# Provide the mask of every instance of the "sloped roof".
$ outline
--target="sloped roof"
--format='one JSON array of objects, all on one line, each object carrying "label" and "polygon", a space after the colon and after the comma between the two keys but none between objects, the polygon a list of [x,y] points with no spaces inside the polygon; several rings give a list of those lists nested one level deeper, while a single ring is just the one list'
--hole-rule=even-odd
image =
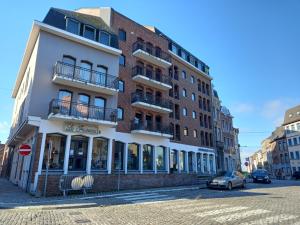
[{"label": "sloped roof", "polygon": [[271,136],[270,137],[271,141],[274,141],[278,139],[286,137],[285,136],[285,132],[284,127],[280,126],[281,127],[278,127],[274,130],[276,131],[273,131]]},{"label": "sloped roof", "polygon": [[68,17],[72,18],[79,21],[83,23],[94,27],[100,30],[104,30],[109,32],[112,33],[117,33],[103,21],[101,17],[85,14],[73,11],[63,9],[55,8],[50,8],[53,10],[61,13]]},{"label": "sloped roof", "polygon": [[285,113],[284,121],[283,125],[285,125],[295,122],[300,121],[300,105],[296,106],[287,110]]}]

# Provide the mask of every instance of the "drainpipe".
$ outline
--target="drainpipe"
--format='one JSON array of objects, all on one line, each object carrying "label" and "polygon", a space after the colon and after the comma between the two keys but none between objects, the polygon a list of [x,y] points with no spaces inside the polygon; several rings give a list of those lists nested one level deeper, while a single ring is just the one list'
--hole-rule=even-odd
[{"label": "drainpipe", "polygon": [[30,192],[30,185],[32,177],[33,167],[36,151],[37,140],[38,138],[38,133],[39,127],[35,127],[34,140],[33,138],[32,151],[31,155],[30,166],[28,175],[26,191],[29,192]]}]

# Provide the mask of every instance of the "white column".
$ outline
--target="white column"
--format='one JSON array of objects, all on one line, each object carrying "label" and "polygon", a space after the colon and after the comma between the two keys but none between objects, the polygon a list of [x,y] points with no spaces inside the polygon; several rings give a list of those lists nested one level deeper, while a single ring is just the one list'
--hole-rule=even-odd
[{"label": "white column", "polygon": [[170,171],[170,148],[166,148],[166,166],[167,172],[169,175]]},{"label": "white column", "polygon": [[157,174],[157,160],[156,162],[157,158],[156,151],[156,145],[154,148],[154,173]]},{"label": "white column", "polygon": [[86,170],[87,174],[90,174],[91,172],[91,166],[92,156],[93,142],[93,138],[94,137],[90,136],[88,142],[88,146],[87,159]]},{"label": "white column", "polygon": [[68,170],[69,158],[70,151],[71,139],[71,135],[69,134],[67,135],[66,144],[65,154],[64,163],[64,174],[68,174]]},{"label": "white column", "polygon": [[107,164],[107,168],[108,174],[111,174],[112,162],[112,151],[113,145],[112,147],[113,143],[112,145],[112,139],[110,138],[108,142],[108,151]]},{"label": "white column", "polygon": [[189,173],[189,168],[188,157],[188,153],[186,150],[185,155],[185,167],[186,173]]},{"label": "white column", "polygon": [[127,164],[128,166],[128,143],[125,143],[124,145],[125,147],[124,152],[125,150],[124,154],[125,152],[124,157],[124,171],[126,175],[128,171],[127,167],[128,168]]},{"label": "white column", "polygon": [[216,158],[214,154],[213,156],[213,171],[215,175],[216,173],[216,160],[215,162]]},{"label": "white column", "polygon": [[139,156],[140,154],[139,160],[140,172],[142,175],[143,171],[143,145],[139,145],[139,154],[140,152]]},{"label": "white column", "polygon": [[207,155],[207,166],[209,174],[211,174],[211,170],[210,161],[210,156],[212,155],[208,154]]},{"label": "white column", "polygon": [[40,176],[42,169],[43,160],[44,158],[45,146],[47,133],[42,133],[42,138],[41,142],[40,153],[38,167],[38,173]]},{"label": "white column", "polygon": [[199,153],[201,154],[200,157],[201,161],[200,159],[201,163],[201,173],[204,173],[204,164],[203,153]]},{"label": "white column", "polygon": [[195,151],[193,154],[193,162],[194,172],[198,173],[196,172],[198,172],[197,163],[197,154]]},{"label": "white column", "polygon": [[178,173],[181,173],[180,160],[180,152],[182,152],[178,150],[177,152],[177,156],[178,168]]}]

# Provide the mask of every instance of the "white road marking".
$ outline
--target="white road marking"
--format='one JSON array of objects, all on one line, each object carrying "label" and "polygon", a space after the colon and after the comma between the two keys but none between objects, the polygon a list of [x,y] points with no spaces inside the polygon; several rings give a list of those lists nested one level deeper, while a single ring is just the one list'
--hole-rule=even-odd
[{"label": "white road marking", "polygon": [[[249,225],[264,224],[279,224],[281,222],[288,220],[294,219],[298,217],[299,216],[290,215],[286,215],[280,214],[282,215],[278,215],[267,217],[262,219],[256,220],[253,221],[240,224],[241,225]],[[300,222],[298,223],[299,225],[300,223]]]},{"label": "white road marking", "polygon": [[166,198],[156,199],[152,199],[142,200],[132,201],[132,203],[137,204],[152,204],[157,203],[155,204],[160,203],[165,203],[166,201],[173,200],[176,198],[174,197],[164,197]]},{"label": "white road marking", "polygon": [[164,209],[169,210],[173,210],[173,209],[175,210],[183,208],[192,207],[198,207],[210,205],[214,205],[215,207],[215,204],[203,202],[198,201],[196,202],[191,202],[193,203],[189,202],[185,203],[180,203],[180,205],[176,205],[170,206],[169,205],[165,207],[164,208]]},{"label": "white road marking", "polygon": [[195,214],[198,217],[203,217],[216,215],[226,213],[238,211],[248,209],[248,207],[244,207],[238,206],[240,207],[232,207],[221,209],[210,211],[203,212]]},{"label": "white road marking", "polygon": [[136,194],[134,195],[130,195],[122,196],[114,197],[120,199],[134,198],[148,196],[157,196],[160,194],[152,193],[150,194],[141,194],[137,195]]},{"label": "white road marking", "polygon": [[140,200],[149,199],[156,199],[157,201],[157,198],[161,198],[170,197],[167,195],[153,195],[149,196],[139,196],[133,197],[123,198],[123,200],[130,201]]},{"label": "white road marking", "polygon": [[184,213],[188,213],[197,211],[202,210],[212,209],[215,208],[226,207],[229,205],[225,205],[225,204],[223,205],[211,205],[197,206],[184,209],[178,209],[179,212]]},{"label": "white road marking", "polygon": [[258,209],[256,210],[251,210],[244,212],[234,213],[229,215],[219,216],[220,217],[213,219],[216,221],[220,223],[223,223],[228,222],[245,218],[256,215],[268,213],[271,211],[267,210]]}]

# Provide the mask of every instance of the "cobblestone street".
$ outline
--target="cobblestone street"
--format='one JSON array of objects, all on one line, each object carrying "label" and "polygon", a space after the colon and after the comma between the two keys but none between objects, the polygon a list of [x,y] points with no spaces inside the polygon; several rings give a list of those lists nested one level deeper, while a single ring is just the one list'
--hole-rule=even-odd
[{"label": "cobblestone street", "polygon": [[300,183],[295,181],[275,181],[271,184],[258,184],[248,183],[247,188],[243,190],[237,189],[230,191],[199,189],[196,187],[183,187],[163,189],[142,190],[131,192],[113,193],[97,196],[73,196],[65,199],[57,198],[25,199],[23,203],[14,203],[13,199],[8,203],[2,201],[0,205],[1,209],[0,214],[0,224],[105,224],[300,224]]}]

